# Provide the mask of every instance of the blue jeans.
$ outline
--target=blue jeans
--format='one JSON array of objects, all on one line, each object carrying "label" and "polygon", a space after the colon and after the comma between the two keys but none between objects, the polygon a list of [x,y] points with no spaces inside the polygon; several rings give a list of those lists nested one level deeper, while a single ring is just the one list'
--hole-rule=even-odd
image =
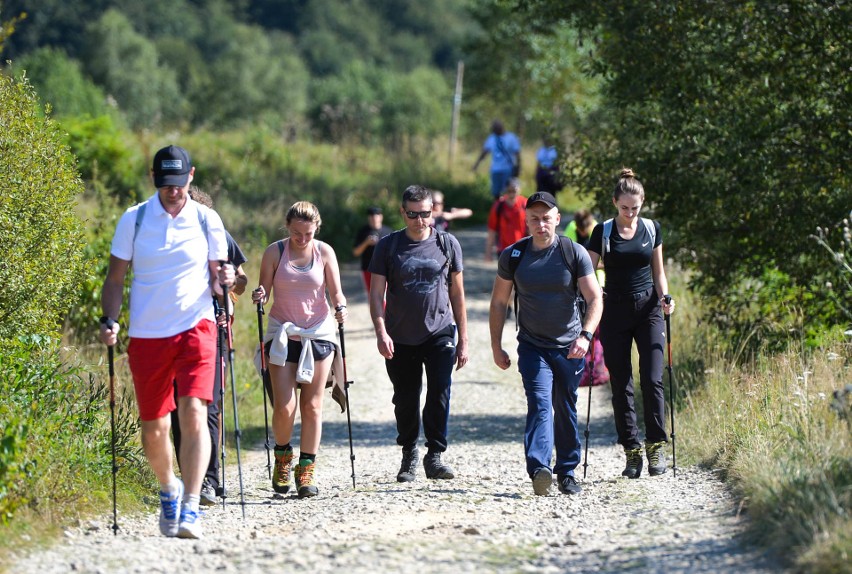
[{"label": "blue jeans", "polygon": [[490,171],[491,183],[491,191],[492,195],[495,200],[499,199],[512,176],[512,171],[511,169],[503,171]]},{"label": "blue jeans", "polygon": [[572,476],[581,459],[581,445],[577,417],[578,386],[584,369],[584,358],[567,359],[567,349],[554,349],[540,348],[521,340],[518,347],[518,368],[522,378],[527,400],[527,412],[524,442],[527,471],[531,479],[537,469],[544,467],[550,469],[554,443],[556,450],[556,463],[553,468],[554,473],[560,477],[568,475]]},{"label": "blue jeans", "polygon": [[448,444],[447,438],[452,375],[456,357],[456,349],[454,340],[455,326],[450,325],[419,345],[406,345],[395,343],[393,358],[385,361],[388,375],[393,385],[393,402],[398,434],[396,443],[408,451],[417,446],[421,422],[420,399],[424,366],[426,374],[426,396],[422,414],[422,423],[428,452],[445,452]]}]

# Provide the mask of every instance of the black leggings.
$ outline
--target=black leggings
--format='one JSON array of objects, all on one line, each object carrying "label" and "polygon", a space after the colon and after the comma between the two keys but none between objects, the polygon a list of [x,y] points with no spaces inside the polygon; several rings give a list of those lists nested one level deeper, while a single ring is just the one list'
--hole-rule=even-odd
[{"label": "black leggings", "polygon": [[605,363],[610,373],[613,409],[619,444],[630,449],[641,447],[634,403],[634,383],[631,356],[633,340],[637,344],[639,359],[640,385],[642,392],[646,442],[652,443],[666,441],[663,376],[665,333],[665,325],[660,303],[653,288],[643,292],[625,296],[605,296],[604,308],[600,326],[600,339],[603,346]]}]

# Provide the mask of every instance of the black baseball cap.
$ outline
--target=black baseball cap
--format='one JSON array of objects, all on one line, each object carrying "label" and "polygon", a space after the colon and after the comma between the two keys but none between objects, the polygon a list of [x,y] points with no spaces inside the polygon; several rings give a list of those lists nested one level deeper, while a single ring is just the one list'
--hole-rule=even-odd
[{"label": "black baseball cap", "polygon": [[177,186],[182,187],[187,184],[192,165],[189,153],[184,148],[177,146],[171,145],[159,150],[154,157],[152,171],[153,171],[155,187],[160,188],[170,186]]},{"label": "black baseball cap", "polygon": [[551,193],[545,192],[536,192],[528,198],[527,203],[527,207],[537,202],[545,203],[549,208],[553,208],[557,207],[557,203],[555,197]]},{"label": "black baseball cap", "polygon": [[366,211],[368,215],[377,215],[382,214],[382,210],[380,207],[376,206],[370,206],[372,207],[368,207]]}]

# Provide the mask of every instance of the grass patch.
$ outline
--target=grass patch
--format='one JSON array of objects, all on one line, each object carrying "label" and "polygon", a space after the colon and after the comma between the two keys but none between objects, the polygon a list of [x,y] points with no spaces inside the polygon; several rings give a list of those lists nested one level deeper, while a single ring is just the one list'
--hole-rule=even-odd
[{"label": "grass patch", "polygon": [[760,356],[747,365],[735,366],[720,355],[710,361],[705,383],[692,394],[689,407],[684,413],[681,434],[691,455],[706,464],[721,467],[751,518],[749,531],[756,541],[771,548],[803,571],[849,572],[852,549],[852,451],[849,406],[834,405],[832,394],[850,380],[852,349],[848,343],[838,342],[814,351],[793,349],[776,356]]}]

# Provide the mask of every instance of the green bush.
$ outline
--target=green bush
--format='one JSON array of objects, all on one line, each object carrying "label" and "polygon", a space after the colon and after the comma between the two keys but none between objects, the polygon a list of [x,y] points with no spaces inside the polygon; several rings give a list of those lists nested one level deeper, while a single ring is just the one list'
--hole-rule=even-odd
[{"label": "green bush", "polygon": [[102,115],[97,117],[81,116],[70,116],[60,120],[61,127],[66,133],[65,140],[77,160],[78,169],[88,188],[104,188],[119,198],[135,198],[144,184],[151,182],[146,177],[146,161],[135,146],[134,135],[118,126],[112,116]]},{"label": "green bush", "polygon": [[0,173],[0,226],[0,286],[0,349],[6,340],[23,333],[56,334],[82,264],[82,224],[75,214],[76,197],[82,190],[82,184],[74,169],[74,161],[55,122],[41,115],[35,93],[26,79],[17,80],[0,74],[0,164]]},{"label": "green bush", "polygon": [[[111,435],[108,400],[110,388],[92,374],[86,375],[80,365],[63,363],[56,339],[35,335],[9,341],[0,358],[0,420],[4,421],[0,449],[0,521],[7,523],[23,504],[33,508],[62,508],[69,504],[92,503],[108,499],[107,492],[111,470]],[[117,402],[116,431],[116,449],[119,466],[139,470],[143,459],[137,439],[138,425],[133,397],[121,393]]]},{"label": "green bush", "polygon": [[51,106],[53,115],[58,117],[81,115],[97,116],[109,113],[109,109],[106,96],[100,88],[84,75],[79,62],[70,58],[63,50],[51,47],[42,47],[15,60],[13,69],[18,77],[25,73],[40,95],[40,99]]}]

